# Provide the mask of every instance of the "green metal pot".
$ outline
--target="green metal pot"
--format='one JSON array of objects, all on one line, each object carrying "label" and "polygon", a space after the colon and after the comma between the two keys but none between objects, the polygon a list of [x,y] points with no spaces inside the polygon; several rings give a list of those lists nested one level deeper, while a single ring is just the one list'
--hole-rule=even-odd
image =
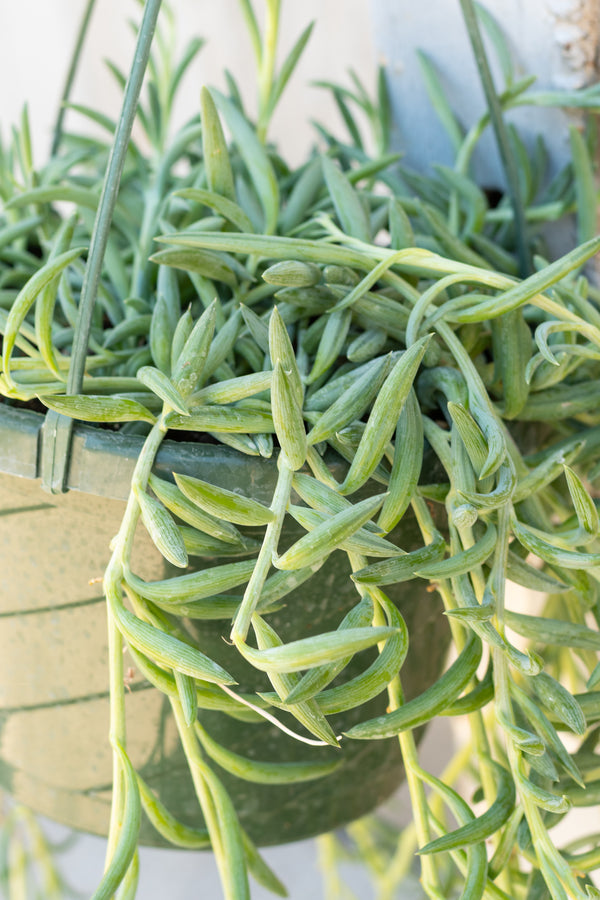
[{"label": "green metal pot", "polygon": [[[112,771],[108,732],[109,713],[105,606],[99,581],[109,557],[109,541],[118,530],[133,468],[143,438],[84,425],[75,425],[67,479],[68,493],[51,496],[40,489],[40,451],[43,415],[0,405],[0,540],[2,550],[0,610],[0,783],[17,799],[46,816],[83,831],[105,834],[108,826]],[[403,771],[397,741],[346,741],[341,750],[307,748],[270,725],[241,722],[220,713],[200,711],[201,722],[215,739],[236,752],[269,761],[342,754],[343,765],[327,778],[290,786],[270,787],[247,783],[220,771],[244,825],[257,844],[278,844],[311,836],[363,816],[387,798],[402,781]],[[198,824],[200,813],[167,700],[134,671],[127,695],[128,749],[132,762],[172,812],[188,824]],[[275,461],[246,457],[222,445],[166,441],[157,458],[157,471],[165,475],[174,471],[195,475],[270,503],[276,477]],[[349,579],[346,555],[337,552],[310,581],[286,598],[286,606],[268,618],[285,639],[334,628],[358,597]],[[447,642],[447,625],[437,595],[426,591],[424,581],[402,584],[388,592],[407,620],[411,649],[401,674],[409,697],[428,687],[442,668]],[[259,672],[243,667],[223,638],[228,632],[228,622],[194,622],[200,647],[236,674],[241,690],[270,689]],[[147,580],[166,577],[165,563],[141,530],[135,546],[135,570]],[[363,708],[332,718],[333,728],[346,729],[355,722],[384,712],[386,693]],[[416,524],[407,518],[398,542],[406,550],[421,543]],[[157,834],[145,824],[142,838],[145,843],[161,844]],[[358,657],[358,669],[368,664],[368,653]],[[354,673],[346,669],[344,681]]]}]

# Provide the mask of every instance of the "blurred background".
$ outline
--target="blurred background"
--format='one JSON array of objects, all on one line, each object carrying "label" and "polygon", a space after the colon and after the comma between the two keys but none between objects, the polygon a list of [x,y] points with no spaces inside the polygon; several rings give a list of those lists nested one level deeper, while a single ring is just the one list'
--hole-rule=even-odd
[{"label": "blurred background", "polygon": [[[364,0],[306,0],[302,3],[282,3],[280,51],[283,57],[309,22],[319,20],[275,118],[271,135],[292,163],[302,159],[315,137],[309,121],[315,119],[334,125],[335,108],[324,90],[306,86],[316,79],[331,79],[349,84],[347,70],[353,67],[370,84],[374,84],[376,52],[373,44],[369,3]],[[3,129],[19,118],[23,103],[27,100],[35,132],[36,154],[47,152],[71,50],[85,3],[81,0],[22,0],[17,4],[0,4],[0,70],[3,76],[0,106]],[[251,111],[254,98],[254,57],[237,0],[220,0],[216,3],[193,0],[171,0],[170,6],[176,18],[176,38],[182,48],[193,33],[205,38],[207,42],[182,86],[174,125],[180,124],[197,110],[201,85],[225,87],[224,69],[229,69],[238,81]],[[103,61],[108,58],[125,69],[131,58],[135,36],[127,21],[139,19],[139,4],[132,0],[97,0],[72,99],[114,116],[120,102],[120,91]],[[263,5],[260,1],[255,6],[260,17]],[[70,124],[82,124],[73,117]]]}]

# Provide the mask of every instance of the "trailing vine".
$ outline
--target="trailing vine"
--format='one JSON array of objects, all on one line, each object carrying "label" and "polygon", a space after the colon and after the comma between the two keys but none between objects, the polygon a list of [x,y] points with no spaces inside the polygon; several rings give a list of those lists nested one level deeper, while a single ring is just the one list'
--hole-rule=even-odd
[{"label": "trailing vine", "polygon": [[[148,97],[138,116],[154,151],[149,159],[133,141],[123,145],[123,185],[116,170],[104,181],[103,196],[112,191],[115,209],[92,224],[109,151],[101,139],[88,141],[89,159],[83,164],[77,136],[62,129],[60,163],[33,174],[24,131],[3,155],[0,320],[3,338],[0,389],[8,402],[40,400],[53,414],[141,433],[144,441],[104,581],[108,619],[113,793],[106,871],[93,899],[135,896],[142,810],[163,838],[180,847],[212,847],[227,899],[249,897],[249,873],[276,893],[284,892],[243,827],[219,771],[269,786],[325,779],[338,769],[337,748],[355,741],[399,741],[413,809],[413,826],[394,842],[376,877],[382,898],[391,896],[415,848],[426,895],[534,899],[599,897],[590,875],[600,864],[598,840],[561,848],[551,832],[570,807],[597,802],[599,693],[598,509],[600,293],[582,271],[600,247],[594,236],[551,263],[544,259],[542,223],[572,212],[593,167],[585,140],[573,136],[573,165],[547,186],[526,168],[518,223],[506,199],[494,208],[468,174],[471,153],[490,116],[462,134],[429,60],[422,63],[435,104],[456,139],[456,167],[425,176],[406,170],[389,151],[389,113],[383,77],[374,102],[362,86],[332,89],[352,138],[347,144],[320,128],[324,149],[293,170],[267,142],[269,120],[311,32],[307,27],[280,68],[274,63],[280,7],[272,0],[263,36],[250,3],[241,2],[259,63],[259,116],[253,126],[232,83],[229,95],[204,88],[198,116],[169,140],[168,121],[174,92],[201,43],[194,38],[178,66],[171,65],[164,44],[151,57]],[[196,829],[177,820],[135,769],[128,755],[123,646],[143,678],[168,697],[203,822]],[[416,696],[405,697],[402,668],[411,643],[410,630],[385,588],[414,579],[439,595],[448,623],[455,660]],[[182,472],[159,474],[154,465],[163,439],[195,433],[248,457],[268,459],[277,471],[270,502]],[[335,553],[345,554],[356,601],[331,630],[288,639],[277,632],[271,615]],[[220,745],[197,714],[202,709],[270,725],[311,748],[301,761],[255,760]],[[445,777],[435,777],[418,762],[417,731],[438,716],[464,717],[470,735]],[[263,690],[243,691],[232,673],[196,643],[190,621],[219,620],[232,652],[266,678]],[[135,570],[132,547],[139,528],[178,574],[148,582]],[[540,102],[527,81],[511,81],[497,98],[492,118],[518,104]],[[536,616],[511,607],[507,580],[549,596]],[[97,277],[85,341],[78,316],[89,283],[89,243]],[[467,772],[486,804],[480,814],[460,791],[459,776]],[[365,152],[355,108],[374,125],[377,155]],[[401,546],[395,528],[409,517],[419,529],[419,546]],[[597,106],[597,92],[589,90],[546,102]],[[387,710],[376,716],[360,712],[368,700],[387,695]],[[358,720],[340,732],[329,717],[358,709]],[[375,651],[349,678],[346,666],[364,650]],[[437,482],[421,469],[424,453],[435,460]],[[522,280],[517,272],[530,255],[535,269]],[[76,205],[71,219],[59,212],[61,201]],[[281,539],[291,522],[301,537]],[[579,203],[576,213],[586,223],[591,211]],[[350,830],[363,849],[366,835]],[[77,362],[82,339],[88,354]]]}]

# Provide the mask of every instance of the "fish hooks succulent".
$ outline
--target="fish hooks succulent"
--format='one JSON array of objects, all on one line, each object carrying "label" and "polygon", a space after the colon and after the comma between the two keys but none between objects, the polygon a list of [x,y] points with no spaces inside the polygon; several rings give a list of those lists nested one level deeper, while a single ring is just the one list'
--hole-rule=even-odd
[{"label": "fish hooks succulent", "polygon": [[[74,108],[117,135],[113,145],[72,133],[59,119],[52,158],[38,171],[31,162],[27,119],[1,155],[0,312],[3,409],[46,408],[41,469],[47,488],[62,490],[74,420],[131,440],[138,451],[103,583],[108,629],[112,795],[106,868],[93,900],[136,896],[140,832],[150,824],[162,840],[179,847],[213,849],[226,900],[250,897],[249,875],[278,895],[286,891],[254,846],[287,835],[261,831],[259,801],[243,811],[235,785],[263,786],[269,798],[294,796],[307,834],[321,831],[309,784],[336,798],[344,768],[367,805],[334,812],[329,828],[370,811],[406,774],[413,824],[402,835],[374,819],[349,826],[349,836],[371,870],[381,897],[390,897],[416,855],[429,898],[599,897],[592,874],[600,865],[598,835],[563,845],[553,830],[572,807],[597,803],[600,645],[598,478],[600,354],[600,291],[583,274],[600,243],[589,229],[595,209],[592,156],[584,135],[572,133],[573,164],[547,184],[514,130],[503,121],[510,107],[538,102],[599,107],[594,89],[539,99],[528,80],[510,80],[497,97],[480,58],[491,113],[463,134],[429,59],[422,58],[428,90],[456,145],[456,166],[425,175],[406,169],[389,147],[390,114],[382,72],[375,101],[355,77],[352,89],[329,85],[350,135],[348,143],[319,125],[320,148],[292,169],[267,140],[271,117],[311,33],[308,25],[279,69],[275,62],[281,3],[267,0],[264,32],[249,0],[240,0],[258,61],[258,118],[253,124],[230,76],[227,93],[203,87],[197,114],[172,137],[168,123],[176,89],[202,42],[193,37],[179,62],[172,61],[165,31],[151,48],[160,1],[147,0],[130,78],[112,68],[126,92],[118,127],[91,109]],[[124,648],[137,674],[131,696],[150,690],[161,702],[159,743],[177,743],[195,812],[177,816],[141,765],[131,718]],[[491,119],[501,141],[513,196],[494,206],[468,173],[473,147]],[[426,771],[419,758],[418,736],[439,716],[461,717],[465,741],[441,778]],[[543,224],[576,213],[582,242],[557,260],[545,259]],[[221,453],[221,464],[161,464],[161,447],[198,439]],[[267,732],[266,758],[219,737],[223,719],[241,732]],[[538,614],[512,608],[507,580],[548,596]],[[476,53],[481,53],[480,26],[501,40],[489,19],[461,2]],[[129,137],[148,59],[151,78],[137,114],[151,152]],[[141,534],[161,561],[148,576],[135,553]],[[369,156],[356,109],[373,128],[376,153]],[[232,474],[234,460],[255,473],[242,489]],[[392,769],[392,781],[379,784],[377,769]],[[300,628],[293,618],[303,611],[311,621]],[[455,658],[443,665],[449,640]],[[335,836],[323,844],[335,856]]]}]

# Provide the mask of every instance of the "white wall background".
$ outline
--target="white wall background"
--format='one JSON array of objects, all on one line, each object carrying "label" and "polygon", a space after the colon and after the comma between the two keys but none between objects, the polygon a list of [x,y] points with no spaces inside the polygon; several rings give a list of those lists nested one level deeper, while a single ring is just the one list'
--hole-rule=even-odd
[{"label": "white wall background", "polygon": [[[431,108],[420,69],[414,53],[415,47],[422,48],[432,60],[461,124],[468,128],[485,110],[484,98],[457,0],[429,0],[425,3],[416,3],[411,0],[371,0],[373,37],[380,55],[387,62],[392,91],[397,143],[406,153],[406,161],[419,167],[436,161],[452,166],[454,159],[450,142],[442,127],[431,115]],[[504,34],[511,54],[517,78],[533,75],[537,77],[535,89],[565,90],[579,88],[597,79],[600,32],[600,6],[596,0],[483,0],[482,5],[488,9]],[[545,137],[550,153],[551,165],[555,172],[569,157],[568,124],[581,122],[580,117],[564,111],[528,107],[510,114],[522,137],[531,144],[539,132]],[[488,133],[475,158],[475,170],[478,178],[486,185],[499,185],[503,182],[500,163],[492,137]],[[498,90],[504,88],[493,47],[482,28]]]},{"label": "white wall background", "polygon": [[[311,20],[319,18],[312,37],[275,119],[272,133],[292,160],[299,161],[314,136],[307,124],[312,117],[331,123],[335,108],[323,90],[306,86],[315,79],[347,80],[346,71],[352,66],[370,81],[375,70],[375,53],[372,44],[368,1],[362,0],[305,0],[301,3],[284,2],[281,20],[281,58]],[[9,124],[16,122],[26,99],[35,128],[38,159],[47,150],[70,52],[85,0],[21,0],[17,3],[0,3],[0,118],[4,132]],[[197,108],[200,87],[205,84],[223,87],[223,70],[228,67],[240,83],[252,110],[254,65],[252,50],[236,0],[172,0],[171,6],[178,20],[179,43],[182,47],[193,32],[208,40],[184,85],[178,110],[179,118],[191,115]],[[108,58],[125,67],[132,53],[133,37],[126,18],[139,18],[138,4],[131,0],[97,0],[91,27],[72,99],[115,115],[121,97],[102,60]],[[263,3],[257,2],[258,13]]]},{"label": "white wall background", "polygon": [[[432,57],[460,118],[467,126],[482,112],[483,100],[457,0],[427,0],[426,4],[407,0],[307,0],[283,3],[280,49],[282,57],[311,19],[318,20],[300,65],[275,116],[271,133],[291,163],[301,159],[314,139],[311,118],[344,129],[328,93],[309,84],[319,78],[350,84],[346,70],[353,68],[373,87],[377,60],[385,60],[389,66],[396,119],[395,141],[411,165],[423,166],[435,161],[452,164],[449,142],[431,111],[414,49],[423,47]],[[41,160],[48,147],[70,52],[85,0],[21,0],[0,5],[0,124],[4,133],[19,117],[23,103],[27,100],[34,129],[36,158]],[[597,77],[600,28],[600,7],[595,0],[483,0],[506,33],[519,74],[537,73],[540,88],[578,87]],[[206,37],[207,43],[183,85],[176,118],[179,122],[197,108],[200,85],[224,86],[223,70],[228,67],[240,82],[251,110],[254,98],[254,59],[237,0],[172,0],[171,5],[178,22],[179,45],[183,45],[192,32]],[[90,31],[72,99],[115,115],[120,103],[119,91],[103,62],[106,57],[126,67],[132,53],[133,35],[126,19],[140,17],[136,0],[97,0]],[[530,110],[520,114],[519,127],[531,133],[547,132],[554,166],[560,165],[568,155],[567,119],[562,113]],[[480,175],[490,183],[501,181],[498,158],[491,140],[484,144],[477,163]],[[72,114],[71,125],[82,127],[81,118]]]}]

